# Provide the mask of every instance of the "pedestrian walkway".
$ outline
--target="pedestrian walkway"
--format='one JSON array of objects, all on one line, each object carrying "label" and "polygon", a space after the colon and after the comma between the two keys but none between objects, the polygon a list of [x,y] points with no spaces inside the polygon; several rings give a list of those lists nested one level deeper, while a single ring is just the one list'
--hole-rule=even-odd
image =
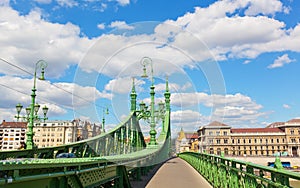
[{"label": "pedestrian walkway", "polygon": [[212,188],[212,187],[195,169],[186,162],[183,160],[179,158],[172,158],[164,163],[158,170],[153,177],[146,186],[146,188],[164,188],[169,187],[176,188],[191,187]]}]

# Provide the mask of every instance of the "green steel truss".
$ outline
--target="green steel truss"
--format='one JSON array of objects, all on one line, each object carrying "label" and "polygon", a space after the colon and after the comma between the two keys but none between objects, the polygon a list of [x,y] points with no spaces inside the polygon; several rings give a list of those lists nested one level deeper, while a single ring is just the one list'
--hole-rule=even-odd
[{"label": "green steel truss", "polygon": [[[162,131],[158,138],[153,142],[156,144],[146,144],[140,128],[138,115],[141,115],[141,111],[136,109],[136,94],[133,82],[131,94],[131,110],[130,114],[126,120],[118,126],[108,132],[95,137],[77,142],[56,147],[38,148],[14,151],[4,151],[0,152],[0,187],[11,188],[30,188],[34,187],[51,188],[72,188],[95,187],[116,187],[120,188],[127,187],[131,187],[129,177],[139,180],[142,174],[145,174],[149,168],[166,160],[170,157],[171,136],[170,125],[170,94],[167,80],[166,84],[165,103],[162,115]],[[72,153],[76,155],[76,158],[54,158],[61,153]],[[153,86],[151,98],[154,101],[154,86]],[[152,109],[155,106],[153,101]]]},{"label": "green steel truss", "polygon": [[177,155],[186,161],[198,171],[213,187],[220,188],[276,188],[286,188],[291,187],[289,181],[292,179],[296,180],[300,180],[300,175],[298,172],[294,172],[283,169],[282,165],[278,157],[275,162],[275,168],[251,163],[223,157],[221,156],[214,155],[202,153],[185,152]]},{"label": "green steel truss", "polygon": [[[5,188],[16,187],[28,188],[35,187],[70,187],[74,188],[85,187],[119,187],[130,187],[129,175],[135,175],[135,179],[140,179],[141,174],[150,166],[160,163],[169,158],[170,154],[170,112],[168,109],[165,114],[164,124],[163,125],[166,133],[161,133],[157,140],[158,144],[154,146],[146,145],[137,119],[136,112],[132,112],[125,122],[108,132],[87,140],[82,141],[57,147],[52,147],[29,150],[25,150],[6,152],[0,152],[0,186]],[[76,158],[55,158],[55,155],[62,152],[71,152],[76,154]]]},{"label": "green steel truss", "polygon": [[90,139],[84,140],[74,143],[58,146],[60,147],[50,147],[27,150],[5,151],[0,152],[0,161],[9,158],[31,158],[35,157],[39,158],[48,159],[54,158],[57,154],[66,152],[75,153],[77,157],[81,158],[84,157],[92,157],[114,155],[124,154],[144,149],[146,145],[144,141],[144,138],[139,126],[139,123],[134,113],[131,113],[130,115],[124,123],[122,123],[114,129],[105,134],[101,134],[97,136]]}]

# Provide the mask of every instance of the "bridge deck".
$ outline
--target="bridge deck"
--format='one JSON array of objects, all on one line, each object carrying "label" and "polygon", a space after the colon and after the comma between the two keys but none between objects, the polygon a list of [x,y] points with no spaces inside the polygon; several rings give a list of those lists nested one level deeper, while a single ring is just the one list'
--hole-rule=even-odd
[{"label": "bridge deck", "polygon": [[212,188],[212,187],[195,169],[186,162],[183,160],[179,158],[174,158],[169,160],[160,167],[159,169],[147,185],[146,187],[148,188],[167,187],[177,188],[188,187],[195,187],[208,188]]}]

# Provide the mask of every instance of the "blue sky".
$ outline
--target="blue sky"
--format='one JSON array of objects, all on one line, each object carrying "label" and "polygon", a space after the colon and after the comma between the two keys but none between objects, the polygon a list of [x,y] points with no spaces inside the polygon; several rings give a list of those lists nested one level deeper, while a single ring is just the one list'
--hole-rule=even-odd
[{"label": "blue sky", "polygon": [[[146,56],[152,58],[157,98],[157,102],[162,100],[165,78],[168,74],[172,95],[172,120],[173,132],[177,132],[182,126],[185,130],[193,131],[213,120],[221,121],[233,127],[262,127],[277,121],[285,121],[300,117],[299,83],[300,63],[300,27],[299,20],[300,2],[293,0],[259,0],[189,1],[177,0],[171,1],[89,0],[82,1],[68,0],[37,0],[31,1],[19,0],[11,1],[5,0],[0,3],[0,59],[0,86],[3,96],[0,100],[0,119],[11,120],[16,113],[14,107],[19,101],[25,106],[30,104],[30,90],[32,86],[32,76],[22,70],[33,72],[35,64],[40,58],[48,62],[46,73],[47,81],[37,83],[39,103],[49,105],[49,119],[71,119],[75,118],[88,119],[94,122],[100,122],[103,116],[103,109],[110,108],[110,114],[106,116],[108,127],[112,127],[129,113],[129,94],[133,76],[138,92],[138,100],[148,102],[150,81],[139,77],[142,72],[141,59]],[[149,129],[145,123],[144,130]]]}]

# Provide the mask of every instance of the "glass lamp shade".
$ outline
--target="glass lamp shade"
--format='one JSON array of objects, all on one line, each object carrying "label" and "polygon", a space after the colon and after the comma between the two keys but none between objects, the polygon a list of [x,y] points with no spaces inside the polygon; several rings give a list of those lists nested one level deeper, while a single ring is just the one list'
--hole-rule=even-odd
[{"label": "glass lamp shade", "polygon": [[27,106],[26,111],[27,116],[29,116],[31,111],[31,109],[32,108],[28,107]]},{"label": "glass lamp shade", "polygon": [[48,107],[46,105],[41,109],[43,110],[43,114],[46,115],[48,111]]},{"label": "glass lamp shade", "polygon": [[19,102],[16,106],[17,113],[19,114],[21,111],[23,107]]},{"label": "glass lamp shade", "polygon": [[143,70],[143,75],[140,77],[144,78],[148,78],[148,76],[146,72],[146,67],[144,65]]},{"label": "glass lamp shade", "polygon": [[146,109],[146,105],[143,101],[138,105],[140,106],[140,110],[143,111]]},{"label": "glass lamp shade", "polygon": [[44,73],[46,72],[44,70],[46,69],[42,68],[41,75],[39,79],[40,80],[45,80]]},{"label": "glass lamp shade", "polygon": [[34,110],[36,114],[38,113],[40,106],[39,104],[35,104],[34,106]]},{"label": "glass lamp shade", "polygon": [[164,110],[164,104],[161,100],[161,102],[159,102],[158,106],[159,104],[159,110],[160,112]]}]

